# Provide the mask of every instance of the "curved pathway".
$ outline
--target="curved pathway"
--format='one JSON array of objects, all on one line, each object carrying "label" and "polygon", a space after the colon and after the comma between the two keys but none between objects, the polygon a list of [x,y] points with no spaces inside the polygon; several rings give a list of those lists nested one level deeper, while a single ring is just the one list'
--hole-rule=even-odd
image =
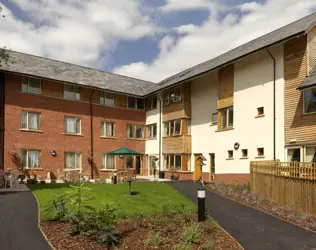
[{"label": "curved pathway", "polygon": [[2,192],[0,194],[0,250],[26,250],[30,249],[35,250],[51,250],[51,248],[41,233],[38,227],[38,209],[36,200],[32,193],[30,191],[26,192],[10,192],[6,193]]},{"label": "curved pathway", "polygon": [[[211,217],[214,219],[229,233],[246,249],[263,250],[271,249],[282,250],[316,249],[316,233],[307,230],[282,220],[236,202],[218,195],[208,190],[206,192],[206,208]],[[197,192],[198,184],[195,184],[191,181],[175,181],[167,183],[196,203],[197,201]]]}]

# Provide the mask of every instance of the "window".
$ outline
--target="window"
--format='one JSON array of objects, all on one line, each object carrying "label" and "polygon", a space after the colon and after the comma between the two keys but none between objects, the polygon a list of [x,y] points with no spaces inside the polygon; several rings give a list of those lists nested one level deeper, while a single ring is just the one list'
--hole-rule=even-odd
[{"label": "window", "polygon": [[220,128],[222,129],[229,128],[233,127],[233,107],[228,107],[230,108],[227,108],[220,110],[221,116],[221,124]]},{"label": "window", "polygon": [[305,114],[310,113],[316,112],[316,87],[314,87],[312,88],[303,90],[304,102],[304,112]]},{"label": "window", "polygon": [[287,161],[290,162],[301,162],[301,148],[289,148],[291,149],[287,149]]},{"label": "window", "polygon": [[164,163],[163,165],[164,169],[171,169],[169,168],[174,167],[178,170],[181,170],[182,162],[182,156],[180,155],[164,155]]},{"label": "window", "polygon": [[191,135],[191,120],[186,120],[186,135]]},{"label": "window", "polygon": [[40,130],[40,114],[38,113],[23,111],[22,112],[21,127],[22,129],[31,130]]},{"label": "window", "polygon": [[246,149],[242,149],[242,158],[247,158],[248,156],[248,150]]},{"label": "window", "polygon": [[191,99],[191,84],[188,83],[185,88],[185,97],[186,101],[189,101],[190,103]]},{"label": "window", "polygon": [[157,137],[157,124],[151,124],[153,125],[148,125],[146,126],[147,130],[146,132],[146,136],[148,139],[152,139]]},{"label": "window", "polygon": [[64,99],[73,100],[80,100],[80,89],[79,87],[74,85],[64,84]]},{"label": "window", "polygon": [[184,169],[181,170],[185,171],[191,171],[191,155],[186,155],[186,166],[185,164]]},{"label": "window", "polygon": [[127,168],[134,168],[134,156],[130,155],[129,154],[126,158],[126,164]]},{"label": "window", "polygon": [[180,168],[181,170],[181,155],[175,155],[175,168],[179,170]]},{"label": "window", "polygon": [[257,116],[263,116],[264,114],[264,107],[261,107],[257,108]]},{"label": "window", "polygon": [[114,106],[114,95],[115,94],[111,93],[104,91],[100,91],[100,104],[110,106]]},{"label": "window", "polygon": [[136,139],[143,139],[144,137],[144,127],[143,125],[139,125],[127,124],[127,138]]},{"label": "window", "polygon": [[23,77],[22,80],[22,92],[37,94],[40,94],[41,92],[41,80],[37,78]]},{"label": "window", "polygon": [[144,110],[144,99],[140,98],[133,97],[129,96],[128,99],[128,108],[143,110]]},{"label": "window", "polygon": [[21,155],[22,155],[21,160],[22,160],[22,164],[23,168],[29,169],[30,168],[40,168],[40,151],[38,150],[22,150]]},{"label": "window", "polygon": [[114,137],[115,135],[115,126],[114,122],[101,121],[101,136],[106,137]]},{"label": "window", "polygon": [[81,134],[81,120],[82,119],[78,118],[65,117],[65,133],[70,134]]},{"label": "window", "polygon": [[181,101],[182,86],[178,86],[177,87],[171,88],[167,90],[163,91],[163,104],[165,105]]},{"label": "window", "polygon": [[101,169],[106,170],[114,170],[115,168],[115,156],[113,155],[103,154],[102,157],[102,164]]},{"label": "window", "polygon": [[65,168],[68,169],[81,169],[81,153],[79,152],[66,152],[65,155]]},{"label": "window", "polygon": [[258,156],[259,157],[263,157],[264,155],[264,148],[257,148]]},{"label": "window", "polygon": [[153,95],[146,98],[146,110],[150,110],[158,108],[157,107],[157,96],[155,95]]},{"label": "window", "polygon": [[212,123],[214,124],[218,122],[218,113],[216,112],[217,113],[213,113],[212,116]]},{"label": "window", "polygon": [[309,146],[311,147],[306,147],[306,154],[305,161],[308,162],[316,162],[316,146]]},{"label": "window", "polygon": [[181,130],[182,128],[181,123],[181,119],[176,120],[170,121],[164,123],[164,136],[170,136],[181,135]]},{"label": "window", "polygon": [[233,159],[233,150],[228,150],[228,159]]}]

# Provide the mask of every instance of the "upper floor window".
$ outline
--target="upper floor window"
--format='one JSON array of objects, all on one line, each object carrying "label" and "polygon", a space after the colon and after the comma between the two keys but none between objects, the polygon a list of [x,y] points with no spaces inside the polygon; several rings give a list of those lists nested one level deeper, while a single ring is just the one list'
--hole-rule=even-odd
[{"label": "upper floor window", "polygon": [[157,137],[157,124],[151,124],[153,125],[148,125],[146,126],[147,130],[146,132],[146,136],[148,139],[152,139]]},{"label": "upper floor window", "polygon": [[40,168],[40,151],[38,150],[25,150],[23,149],[21,153],[21,157],[22,163],[23,168],[29,169],[30,168]]},{"label": "upper floor window", "polygon": [[115,130],[114,132],[115,126],[114,122],[101,121],[101,136],[108,137],[114,137],[115,135]]},{"label": "upper floor window", "polygon": [[38,113],[23,111],[22,112],[21,127],[22,129],[31,130],[40,130],[40,114]]},{"label": "upper floor window", "polygon": [[40,94],[41,92],[41,80],[37,78],[25,77],[23,77],[22,80],[22,92],[37,94]]},{"label": "upper floor window", "polygon": [[155,95],[153,95],[146,98],[146,110],[156,109],[157,107],[157,96]]},{"label": "upper floor window", "polygon": [[165,105],[181,101],[181,96],[182,90],[181,86],[176,86],[178,87],[175,87],[168,89],[164,91],[163,92],[163,104]]},{"label": "upper floor window", "polygon": [[164,123],[164,136],[170,136],[181,135],[181,130],[182,128],[181,123],[181,119],[176,119],[178,120],[169,121]]},{"label": "upper floor window", "polygon": [[127,138],[138,139],[143,139],[144,137],[144,126],[142,125],[127,124]]},{"label": "upper floor window", "polygon": [[65,117],[65,133],[70,134],[81,134],[81,120],[80,118],[70,117]]},{"label": "upper floor window", "polygon": [[186,135],[191,135],[191,120],[186,120]]},{"label": "upper floor window", "polygon": [[65,168],[68,169],[81,169],[81,164],[82,166],[81,159],[81,153],[79,152],[66,152],[65,155]]},{"label": "upper floor window", "polygon": [[309,113],[313,113],[316,112],[316,87],[314,87],[312,88],[303,90],[304,102],[304,112],[305,114]]},{"label": "upper floor window", "polygon": [[229,128],[233,127],[233,122],[234,118],[233,113],[233,107],[228,107],[230,108],[225,108],[220,110],[221,118],[221,124],[220,128],[222,129]]},{"label": "upper floor window", "polygon": [[115,94],[111,93],[104,91],[100,91],[100,104],[110,106],[114,106],[114,95]]},{"label": "upper floor window", "polygon": [[79,87],[74,85],[64,84],[64,99],[73,100],[80,100],[80,89]]},{"label": "upper floor window", "polygon": [[140,98],[133,97],[129,96],[128,99],[128,108],[137,109],[144,110],[144,99]]},{"label": "upper floor window", "polygon": [[212,116],[212,124],[218,123],[218,113],[216,112],[217,113],[213,113]]}]

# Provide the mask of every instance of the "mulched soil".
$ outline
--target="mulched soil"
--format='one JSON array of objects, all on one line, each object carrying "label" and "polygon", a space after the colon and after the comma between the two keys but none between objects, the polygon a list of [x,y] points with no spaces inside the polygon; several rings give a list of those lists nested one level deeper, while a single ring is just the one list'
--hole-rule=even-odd
[{"label": "mulched soil", "polygon": [[206,188],[214,192],[232,199],[243,204],[247,205],[264,212],[278,217],[288,221],[299,226],[309,229],[316,232],[316,217],[303,212],[296,211],[288,207],[283,206],[265,198],[260,197],[255,194],[250,192],[248,188],[242,188],[242,186],[226,185],[221,183],[219,184],[207,184]]},{"label": "mulched soil", "polygon": [[[174,248],[174,246],[182,242],[181,238],[184,227],[196,222],[196,217],[191,215],[176,214],[172,216],[156,216],[118,222],[117,229],[121,237],[121,242],[117,249],[136,249],[140,250],[145,249],[163,249],[170,250]],[[79,236],[81,235],[72,236],[68,233],[73,226],[69,223],[64,223],[48,221],[41,221],[41,227],[46,236],[51,243],[57,250],[76,249],[80,250],[87,249],[94,249],[99,250],[108,248],[98,245],[93,237]],[[202,248],[205,249],[216,249],[238,250],[242,249],[239,244],[212,220],[210,218],[200,224],[202,231],[202,235],[200,244],[192,244],[190,249],[195,250],[200,249],[208,243],[212,242],[212,248]],[[150,247],[145,244],[148,237],[149,232],[159,232],[162,243],[159,245],[154,247]]]}]

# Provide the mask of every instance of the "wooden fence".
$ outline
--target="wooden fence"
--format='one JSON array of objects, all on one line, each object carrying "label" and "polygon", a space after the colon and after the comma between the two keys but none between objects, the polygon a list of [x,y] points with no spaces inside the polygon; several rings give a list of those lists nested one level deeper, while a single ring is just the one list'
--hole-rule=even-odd
[{"label": "wooden fence", "polygon": [[287,206],[299,211],[301,211],[316,215],[316,163],[283,162],[275,161],[251,161],[250,166],[251,180],[250,184],[252,192],[260,196],[276,202],[281,205]]}]

